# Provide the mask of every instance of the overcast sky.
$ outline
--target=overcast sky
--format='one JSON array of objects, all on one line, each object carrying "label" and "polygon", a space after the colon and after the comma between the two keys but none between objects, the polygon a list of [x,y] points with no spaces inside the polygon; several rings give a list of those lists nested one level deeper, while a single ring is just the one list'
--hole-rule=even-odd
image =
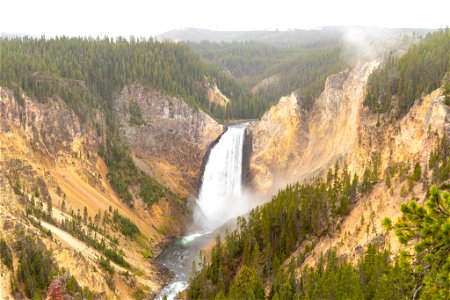
[{"label": "overcast sky", "polygon": [[113,36],[152,36],[169,30],[187,27],[193,27],[217,30],[236,30],[314,28],[330,25],[358,25],[382,27],[413,27],[438,28],[450,25],[450,0],[374,0],[370,1],[358,0],[274,0],[270,1],[228,0],[149,0],[145,1],[137,0],[116,1],[84,0],[71,1],[59,0],[1,0],[0,32],[51,36],[55,35],[84,36],[108,35]]}]

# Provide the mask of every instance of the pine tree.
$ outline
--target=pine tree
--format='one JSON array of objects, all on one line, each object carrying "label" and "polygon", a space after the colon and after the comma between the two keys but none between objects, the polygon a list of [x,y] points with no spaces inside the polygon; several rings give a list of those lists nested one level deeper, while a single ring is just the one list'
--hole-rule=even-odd
[{"label": "pine tree", "polygon": [[50,197],[48,197],[47,202],[47,210],[49,219],[51,219],[53,210],[52,209],[52,201]]},{"label": "pine tree", "polygon": [[83,220],[84,224],[87,224],[88,215],[88,211],[86,205],[83,210]]},{"label": "pine tree", "polygon": [[400,242],[405,245],[412,241],[417,241],[414,247],[415,253],[415,271],[417,280],[414,288],[413,299],[419,296],[424,299],[429,299],[433,298],[444,299],[448,298],[450,289],[450,282],[448,278],[450,267],[449,255],[450,251],[450,239],[448,238],[450,233],[450,195],[448,191],[440,192],[436,186],[433,186],[430,191],[430,195],[425,207],[412,200],[409,204],[402,204],[401,209],[403,216],[392,226],[392,221],[388,218],[383,219],[383,226],[388,230],[395,229],[395,232]]},{"label": "pine tree", "polygon": [[233,299],[265,299],[265,293],[262,281],[257,275],[254,269],[244,265],[237,274],[235,279],[230,289],[230,297]]},{"label": "pine tree", "polygon": [[61,205],[61,211],[64,212],[65,212],[66,206],[66,196],[64,193]]},{"label": "pine tree", "polygon": [[412,177],[413,181],[417,181],[416,182],[420,180],[422,171],[419,162],[415,162],[417,163],[415,164],[413,173]]}]

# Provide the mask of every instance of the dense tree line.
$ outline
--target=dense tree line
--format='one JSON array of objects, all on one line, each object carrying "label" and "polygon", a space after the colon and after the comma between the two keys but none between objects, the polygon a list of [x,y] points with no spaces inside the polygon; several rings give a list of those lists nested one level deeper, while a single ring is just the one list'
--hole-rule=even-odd
[{"label": "dense tree line", "polygon": [[450,72],[450,30],[447,28],[429,34],[419,43],[411,47],[407,52],[400,56],[392,54],[385,58],[381,66],[370,75],[368,82],[368,92],[364,103],[371,111],[381,113],[395,111],[398,116],[402,116],[407,112],[417,99],[441,86],[444,76]]},{"label": "dense tree line", "polygon": [[133,237],[141,232],[140,231],[139,229],[130,219],[123,216],[119,213],[117,209],[115,209],[114,212],[113,217],[113,221],[117,224],[118,224],[120,232],[124,235],[126,236]]},{"label": "dense tree line", "polygon": [[0,239],[0,257],[1,263],[7,267],[8,269],[12,270],[13,266],[13,261],[12,252],[10,248],[6,242],[4,238]]},{"label": "dense tree line", "polygon": [[431,151],[428,163],[429,163],[429,169],[432,170],[432,183],[439,185],[443,185],[442,184],[448,188],[448,183],[446,183],[450,177],[450,146],[448,136],[444,134],[444,135],[440,140],[438,144],[435,149]]},{"label": "dense tree line", "polygon": [[274,75],[279,76],[279,81],[259,90],[254,96],[259,99],[263,109],[277,102],[280,97],[287,95],[294,91],[298,94],[304,108],[308,109],[312,107],[314,100],[322,91],[326,77],[337,72],[341,71],[350,66],[343,57],[343,46],[340,42],[331,39],[317,43],[288,47],[278,47],[262,43],[252,42],[215,43],[208,42],[194,43],[189,43],[202,57],[218,65],[245,83],[248,89],[264,79]]},{"label": "dense tree line", "polygon": [[57,267],[47,249],[42,244],[38,244],[33,238],[26,236],[18,241],[16,247],[19,254],[19,264],[17,268],[16,280],[17,284],[12,285],[14,290],[18,290],[19,286],[22,285],[27,296],[27,297],[35,299],[41,299],[46,293],[51,280],[57,273]]},{"label": "dense tree line", "polygon": [[294,261],[290,263],[287,270],[280,269],[271,286],[269,298],[274,299],[396,299],[408,299],[412,290],[413,278],[410,265],[406,259],[396,258],[392,260],[388,251],[380,251],[375,245],[370,244],[363,256],[354,265],[348,262],[343,257],[338,257],[334,248],[319,258],[317,265],[313,267],[307,266],[302,269],[297,280]]},{"label": "dense tree line", "polygon": [[413,245],[414,253],[412,256],[408,251],[402,251],[400,256],[407,257],[414,256],[414,261],[413,268],[415,279],[412,298],[429,299],[448,299],[450,296],[450,282],[449,278],[450,270],[450,262],[449,258],[450,248],[450,195],[448,190],[441,191],[434,185],[429,192],[430,195],[424,206],[411,199],[410,203],[401,205],[402,218],[398,218],[397,222],[394,225],[389,218],[384,218],[383,223],[384,227],[389,230],[394,229],[397,236],[401,244],[406,245]]},{"label": "dense tree line", "polygon": [[215,43],[207,41],[203,41],[199,43],[188,42],[188,45],[196,51],[203,58],[220,66],[234,77],[248,81],[250,85],[255,84],[262,74],[266,74],[267,70],[275,65],[280,64],[288,56],[292,55],[297,48],[282,48],[267,44],[250,41],[243,42],[219,43]]}]

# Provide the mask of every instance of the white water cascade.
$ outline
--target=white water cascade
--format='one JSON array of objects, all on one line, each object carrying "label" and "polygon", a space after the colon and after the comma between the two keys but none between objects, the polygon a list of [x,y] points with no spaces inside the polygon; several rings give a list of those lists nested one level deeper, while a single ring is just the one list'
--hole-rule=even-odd
[{"label": "white water cascade", "polygon": [[242,170],[243,146],[247,124],[238,124],[229,126],[227,131],[222,135],[218,142],[211,150],[204,172],[201,188],[197,202],[203,214],[205,227],[213,229],[234,217],[246,212],[248,208],[245,201],[241,200],[242,192],[241,182]]},{"label": "white water cascade", "polygon": [[205,168],[202,182],[197,203],[201,211],[194,225],[200,232],[194,231],[180,239],[167,249],[163,253],[158,259],[160,263],[171,271],[175,273],[175,277],[159,294],[156,299],[161,300],[165,298],[169,300],[176,299],[176,294],[188,287],[188,276],[192,265],[192,261],[198,257],[198,252],[214,240],[213,230],[229,220],[250,210],[255,204],[244,197],[241,185],[242,177],[242,165],[244,140],[247,124],[229,125],[227,131],[221,136],[218,142],[211,150]]}]

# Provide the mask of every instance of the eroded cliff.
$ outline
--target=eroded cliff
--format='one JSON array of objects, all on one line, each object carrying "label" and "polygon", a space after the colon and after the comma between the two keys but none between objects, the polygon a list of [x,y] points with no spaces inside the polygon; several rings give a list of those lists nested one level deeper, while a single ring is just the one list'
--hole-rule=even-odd
[{"label": "eroded cliff", "polygon": [[287,183],[297,181],[309,177],[330,165],[335,159],[346,156],[357,139],[360,111],[364,97],[364,91],[368,76],[378,63],[371,62],[364,64],[360,64],[352,70],[338,73],[327,78],[324,90],[315,102],[313,109],[309,112],[303,111],[295,95],[284,97],[263,116],[260,121],[251,123],[248,130],[252,140],[252,147],[249,165],[252,185],[259,191],[263,193],[273,191]]},{"label": "eroded cliff", "polygon": [[176,97],[169,96],[153,90],[146,90],[141,86],[137,85],[125,86],[114,102],[114,112],[122,137],[132,150],[137,165],[160,181],[160,182],[185,196],[191,195],[196,192],[201,175],[201,168],[203,159],[209,147],[220,135],[223,131],[223,126],[202,111],[192,109],[182,100]]},{"label": "eroded cliff", "polygon": [[[394,232],[386,232],[381,225],[383,218],[387,216],[394,220],[401,215],[400,207],[407,199],[416,198],[422,205],[432,178],[432,173],[428,167],[430,152],[435,150],[440,139],[445,135],[450,139],[450,127],[449,108],[445,103],[441,88],[437,89],[416,102],[409,112],[400,120],[393,119],[388,115],[383,115],[379,118],[365,110],[361,114],[357,135],[357,142],[352,145],[348,154],[345,158],[350,170],[361,171],[367,166],[374,157],[378,157],[380,162],[379,181],[370,192],[360,196],[358,201],[352,208],[348,216],[340,222],[338,230],[332,234],[323,238],[312,241],[313,249],[306,257],[305,263],[310,265],[317,262],[321,253],[333,248],[340,255],[354,261],[360,257],[368,243],[374,243],[381,247],[396,253],[402,249]],[[415,163],[419,163],[422,171],[419,181],[413,182],[404,175],[389,176],[389,184],[386,178],[394,166],[402,165],[407,169],[412,170]],[[304,251],[303,247],[298,251]]]}]

